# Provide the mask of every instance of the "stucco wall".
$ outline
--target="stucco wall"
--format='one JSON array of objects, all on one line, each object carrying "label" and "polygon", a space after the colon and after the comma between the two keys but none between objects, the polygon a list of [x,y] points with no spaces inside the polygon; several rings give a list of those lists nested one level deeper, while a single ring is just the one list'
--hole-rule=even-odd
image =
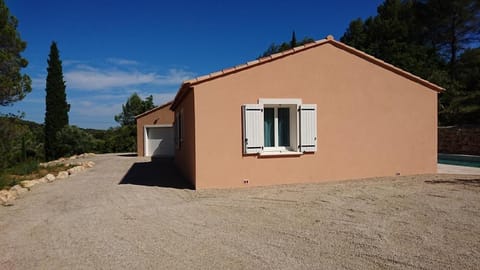
[{"label": "stucco wall", "polygon": [[480,155],[480,127],[440,127],[438,130],[438,153],[460,154],[475,155]]},{"label": "stucco wall", "polygon": [[195,131],[195,122],[196,116],[194,113],[194,92],[189,92],[180,105],[176,109],[177,113],[178,112],[182,111],[183,115],[183,140],[180,144],[180,148],[176,148],[175,155],[175,163],[178,168],[184,177],[189,181],[195,186],[196,150]]},{"label": "stucco wall", "polygon": [[169,104],[163,105],[158,109],[151,111],[151,112],[139,117],[136,119],[137,127],[137,156],[145,156],[144,149],[144,125],[172,125],[174,121],[174,112],[169,109],[170,102]]},{"label": "stucco wall", "polygon": [[[437,93],[434,91],[345,51],[326,44],[288,57],[197,85],[194,90],[195,119],[195,166],[187,165],[196,169],[195,173],[188,173],[196,179],[196,188],[227,187],[245,186],[244,180],[248,180],[250,186],[306,182],[379,176],[432,173],[436,173],[437,135]],[[301,98],[304,103],[317,104],[317,119],[318,149],[316,153],[293,157],[274,157],[242,156],[242,131],[241,104],[257,103],[259,98]],[[179,166],[184,166],[185,156],[179,159]]]}]

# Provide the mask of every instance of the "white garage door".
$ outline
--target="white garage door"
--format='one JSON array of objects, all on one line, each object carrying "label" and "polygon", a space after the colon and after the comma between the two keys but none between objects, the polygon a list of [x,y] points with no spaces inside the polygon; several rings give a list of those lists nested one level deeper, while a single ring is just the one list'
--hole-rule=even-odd
[{"label": "white garage door", "polygon": [[169,126],[168,127],[162,126],[152,126],[148,127],[145,127],[145,156],[174,156],[174,131],[173,127]]}]

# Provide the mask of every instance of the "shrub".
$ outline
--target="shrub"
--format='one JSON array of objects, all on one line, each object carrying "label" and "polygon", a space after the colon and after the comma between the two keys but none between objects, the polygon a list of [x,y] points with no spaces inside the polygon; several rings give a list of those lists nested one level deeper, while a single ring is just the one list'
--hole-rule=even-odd
[{"label": "shrub", "polygon": [[57,152],[61,156],[69,156],[88,152],[92,152],[95,147],[96,141],[92,135],[79,128],[75,126],[66,126],[56,133],[56,138],[58,147]]}]

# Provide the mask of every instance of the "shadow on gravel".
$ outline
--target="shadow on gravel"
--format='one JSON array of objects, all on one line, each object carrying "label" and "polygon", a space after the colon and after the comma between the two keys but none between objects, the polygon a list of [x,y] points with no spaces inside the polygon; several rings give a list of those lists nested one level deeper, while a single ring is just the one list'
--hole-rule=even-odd
[{"label": "shadow on gravel", "polygon": [[454,179],[450,180],[431,180],[425,181],[426,183],[435,184],[460,184],[464,185],[475,186],[480,187],[480,179]]},{"label": "shadow on gravel", "polygon": [[118,184],[127,184],[149,186],[153,186],[173,188],[184,189],[193,189],[193,186],[185,179],[181,176],[173,162],[173,158],[152,158],[152,162],[135,162],[126,174]]},{"label": "shadow on gravel", "polygon": [[138,155],[135,153],[126,153],[124,154],[119,154],[116,156],[123,157],[135,157]]}]

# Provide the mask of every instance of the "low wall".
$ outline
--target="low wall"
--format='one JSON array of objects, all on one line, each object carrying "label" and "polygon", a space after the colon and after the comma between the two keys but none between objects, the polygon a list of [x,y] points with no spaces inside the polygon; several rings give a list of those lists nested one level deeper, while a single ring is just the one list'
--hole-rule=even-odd
[{"label": "low wall", "polygon": [[462,154],[473,155],[480,155],[480,127],[438,127],[438,152],[441,153]]}]

